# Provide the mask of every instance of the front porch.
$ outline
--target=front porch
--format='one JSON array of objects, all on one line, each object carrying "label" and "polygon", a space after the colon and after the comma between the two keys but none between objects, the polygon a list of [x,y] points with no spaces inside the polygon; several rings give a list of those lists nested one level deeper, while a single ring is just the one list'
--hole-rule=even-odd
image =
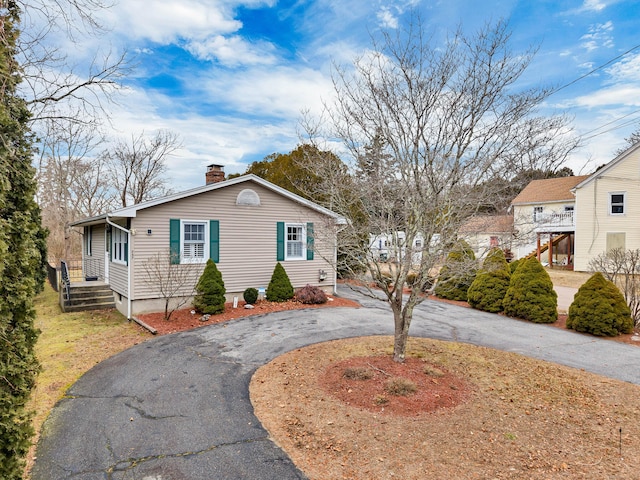
[{"label": "front porch", "polygon": [[49,280],[54,289],[59,292],[59,302],[63,312],[69,312],[115,308],[114,295],[109,285],[104,278],[104,271],[100,269],[100,264],[84,261],[84,269],[82,260],[74,260],[66,261],[62,260],[58,268],[49,267]]},{"label": "front porch", "polygon": [[558,267],[570,270],[573,270],[573,261],[575,232],[571,231],[556,231],[552,232],[537,232],[536,251],[531,254],[531,256],[535,254],[537,258],[541,263],[546,264],[551,268]]}]

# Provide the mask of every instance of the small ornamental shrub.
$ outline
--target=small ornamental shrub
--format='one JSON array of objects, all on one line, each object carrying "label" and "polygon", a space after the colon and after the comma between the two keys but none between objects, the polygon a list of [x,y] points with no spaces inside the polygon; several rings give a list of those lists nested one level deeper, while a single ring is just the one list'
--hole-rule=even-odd
[{"label": "small ornamental shrub", "polygon": [[469,288],[467,294],[467,301],[472,308],[493,313],[497,313],[503,311],[503,301],[510,284],[510,275],[509,271],[505,269],[492,272],[482,272],[476,276],[474,281]]},{"label": "small ornamental shrub", "polygon": [[538,323],[554,323],[557,319],[557,296],[549,275],[536,258],[532,257],[527,259],[523,259],[520,265],[512,275],[503,303],[504,312],[509,316],[523,319]]},{"label": "small ornamental shrub", "polygon": [[495,247],[490,249],[482,264],[482,270],[489,272],[500,270],[505,270],[509,269],[509,265],[506,260],[505,255],[502,249],[496,248]]},{"label": "small ornamental shrub", "polygon": [[253,288],[247,288],[243,293],[243,298],[246,303],[249,304],[253,305],[257,301],[259,293],[257,289]]},{"label": "small ornamental shrub", "polygon": [[322,304],[327,302],[327,296],[323,290],[316,286],[311,285],[307,285],[295,292],[295,299],[299,302],[305,304]]},{"label": "small ornamental shrub", "polygon": [[473,251],[465,241],[460,241],[448,255],[445,263],[440,272],[439,279],[435,287],[435,292],[436,296],[451,300],[467,301],[467,290],[475,278],[476,271],[475,262],[475,256]]},{"label": "small ornamental shrub", "polygon": [[513,274],[519,266],[522,263],[524,259],[519,259],[511,262],[509,264],[511,274]]},{"label": "small ornamental shrub", "polygon": [[385,391],[391,395],[396,396],[409,396],[417,391],[417,387],[414,382],[408,379],[400,377],[394,377],[387,381],[384,387]]},{"label": "small ornamental shrub", "polygon": [[502,250],[494,248],[489,253],[485,259],[482,268],[469,288],[467,294],[467,301],[472,308],[494,313],[503,311],[503,300],[510,283],[510,270],[505,258]]},{"label": "small ornamental shrub", "polygon": [[352,380],[368,380],[374,377],[372,370],[365,367],[347,367],[343,373],[343,377]]},{"label": "small ornamental shrub", "polygon": [[216,314],[224,312],[226,298],[225,297],[226,290],[222,278],[221,274],[213,260],[209,259],[206,264],[205,268],[196,286],[196,295],[193,302],[194,307],[200,312],[206,314]]},{"label": "small ornamental shrub", "polygon": [[294,290],[289,278],[284,268],[278,261],[266,290],[266,300],[274,302],[283,302],[292,299],[294,296]]},{"label": "small ornamental shrub", "polygon": [[600,336],[614,336],[625,333],[632,333],[634,324],[629,308],[620,290],[610,281],[604,278],[601,273],[597,272],[580,287],[574,298],[573,302],[570,306],[566,326],[577,331]]}]

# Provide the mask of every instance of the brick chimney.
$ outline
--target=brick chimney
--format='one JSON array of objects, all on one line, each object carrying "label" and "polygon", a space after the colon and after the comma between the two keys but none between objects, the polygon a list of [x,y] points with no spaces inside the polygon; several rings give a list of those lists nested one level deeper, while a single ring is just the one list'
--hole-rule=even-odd
[{"label": "brick chimney", "polygon": [[223,168],[225,167],[222,165],[212,164],[207,166],[206,177],[206,184],[208,185],[214,183],[220,182],[225,180],[225,174]]}]

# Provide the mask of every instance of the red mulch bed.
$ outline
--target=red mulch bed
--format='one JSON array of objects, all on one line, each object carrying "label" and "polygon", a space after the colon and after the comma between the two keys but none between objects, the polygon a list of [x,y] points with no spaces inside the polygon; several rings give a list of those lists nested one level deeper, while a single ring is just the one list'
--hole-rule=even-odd
[{"label": "red mulch bed", "polygon": [[347,299],[334,296],[328,296],[329,300],[326,304],[314,305],[303,304],[295,301],[279,302],[271,302],[264,300],[257,301],[253,309],[245,309],[245,301],[239,301],[236,309],[232,303],[225,304],[225,312],[218,314],[212,315],[204,322],[202,314],[196,312],[190,308],[177,310],[171,315],[169,320],[164,320],[164,312],[158,312],[136,315],[138,319],[157,330],[157,334],[162,335],[177,332],[245,317],[282,311],[312,308],[343,307],[351,307],[356,308],[360,307],[360,303]]}]

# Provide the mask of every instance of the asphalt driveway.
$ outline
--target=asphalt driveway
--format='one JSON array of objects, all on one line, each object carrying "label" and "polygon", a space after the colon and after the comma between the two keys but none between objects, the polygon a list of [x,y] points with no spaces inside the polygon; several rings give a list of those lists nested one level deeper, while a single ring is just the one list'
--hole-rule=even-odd
[{"label": "asphalt driveway", "polygon": [[[364,306],[358,309],[337,308],[300,310],[253,317],[153,339],[121,353],[97,365],[72,386],[44,424],[31,480],[77,479],[82,480],[187,480],[238,479],[281,480],[306,478],[274,443],[253,414],[248,388],[252,374],[258,367],[287,351],[321,341],[365,335],[392,335],[393,323],[389,308],[384,303],[357,295],[343,288],[340,295],[357,298]],[[630,382],[640,384],[640,348],[433,301],[427,301],[416,309],[410,335],[471,343],[519,353]]]}]

